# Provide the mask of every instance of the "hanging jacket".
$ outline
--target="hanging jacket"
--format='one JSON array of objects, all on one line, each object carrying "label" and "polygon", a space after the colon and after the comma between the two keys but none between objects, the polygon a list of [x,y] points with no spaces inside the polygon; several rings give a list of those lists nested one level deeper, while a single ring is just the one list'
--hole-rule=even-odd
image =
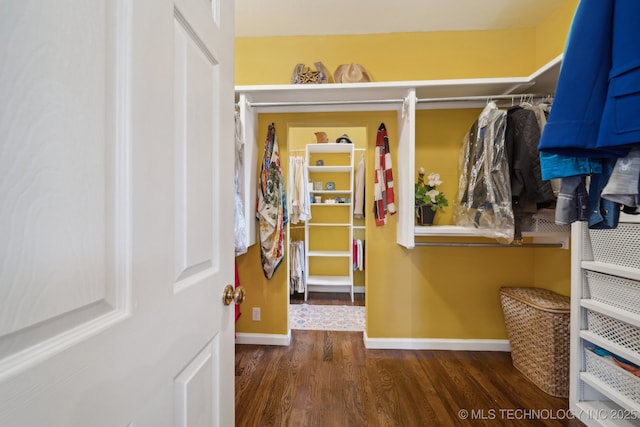
[{"label": "hanging jacket", "polygon": [[[602,163],[597,165],[601,172],[590,171],[592,177],[589,192],[589,228],[611,228],[617,226],[620,204],[601,199],[600,193],[608,181],[615,159],[626,156],[631,148],[640,145],[640,56],[637,49],[640,44],[640,33],[637,28],[640,11],[640,3],[636,0],[582,0],[579,4],[572,24],[556,91],[554,105],[540,143],[543,176],[566,177],[575,175],[579,169],[587,169],[590,165],[587,160]],[[546,153],[556,154],[561,156],[550,156]]]},{"label": "hanging jacket", "polygon": [[536,114],[533,110],[518,106],[507,110],[507,122],[505,134],[505,146],[509,164],[512,207],[515,220],[515,229],[514,240],[522,240],[521,228],[525,220],[537,212],[539,208],[546,207],[556,200],[550,181],[542,181],[539,155],[537,147],[540,139],[540,128]]},{"label": "hanging jacket", "polygon": [[[640,15],[640,3],[636,0],[582,0],[578,5],[569,34],[552,109],[539,146],[540,151],[578,157],[609,158],[623,157],[628,150],[623,147],[627,144],[640,141],[640,125],[634,131],[632,123],[619,123],[626,128],[617,128],[616,123],[622,119],[632,122],[631,115],[635,112],[636,124],[640,123],[638,100],[640,89],[640,58],[637,54],[637,48],[640,44],[640,34],[637,30],[637,22]],[[611,113],[617,103],[616,96],[635,93],[635,97],[630,95],[629,103],[621,99],[618,108],[627,108],[617,117]]]},{"label": "hanging jacket", "polygon": [[454,221],[459,225],[486,230],[486,234],[506,243],[512,243],[514,236],[514,218],[511,200],[509,166],[505,146],[506,112],[498,109],[494,102],[489,102],[466,135],[460,158],[460,177],[457,203],[454,209]]},{"label": "hanging jacket", "polygon": [[544,181],[541,176],[541,170],[537,146],[540,139],[540,127],[534,111],[520,107],[515,107],[507,110],[507,122],[505,134],[505,143],[510,169],[511,189],[512,197],[517,198],[521,209],[528,209],[522,213],[535,213],[538,205],[552,202],[555,198],[551,185],[548,181]]}]

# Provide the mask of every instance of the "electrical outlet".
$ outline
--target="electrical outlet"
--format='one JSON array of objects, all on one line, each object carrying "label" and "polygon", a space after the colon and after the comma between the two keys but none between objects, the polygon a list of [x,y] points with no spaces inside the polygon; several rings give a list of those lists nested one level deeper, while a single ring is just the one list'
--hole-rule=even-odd
[{"label": "electrical outlet", "polygon": [[252,310],[252,320],[255,321],[260,321],[261,319],[261,311],[260,307],[253,307]]}]

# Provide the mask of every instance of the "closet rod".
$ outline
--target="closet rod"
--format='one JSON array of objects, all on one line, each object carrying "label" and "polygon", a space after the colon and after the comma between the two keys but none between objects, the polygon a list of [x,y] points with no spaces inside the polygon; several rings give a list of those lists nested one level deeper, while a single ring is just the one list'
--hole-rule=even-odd
[{"label": "closet rod", "polygon": [[[402,103],[406,100],[402,98],[392,98],[390,99],[345,100],[308,101],[256,102],[248,102],[247,104],[252,107],[275,107],[298,106],[346,105],[375,104],[395,104]],[[528,98],[548,98],[552,96],[551,94],[513,94],[509,95],[485,95],[477,96],[455,97],[425,98],[417,98],[416,103],[442,102],[486,101],[499,100],[512,100]]]},{"label": "closet rod", "polygon": [[543,248],[562,248],[564,247],[562,243],[533,243],[511,244],[489,243],[454,242],[416,242],[414,246],[434,246],[457,247],[491,247],[514,248],[528,248],[532,247]]},{"label": "closet rod", "polygon": [[494,95],[478,96],[456,97],[427,98],[418,98],[416,103],[437,102],[446,102],[469,101],[481,101],[504,100],[515,100],[519,98],[523,99],[528,98],[541,98],[550,97],[550,94],[512,94],[510,95]]},{"label": "closet rod", "polygon": [[392,104],[403,103],[405,99],[380,99],[376,100],[373,99],[369,100],[349,100],[305,101],[275,102],[251,102],[248,104],[252,107],[269,107],[292,106],[304,106],[327,105],[342,105],[365,104]]}]

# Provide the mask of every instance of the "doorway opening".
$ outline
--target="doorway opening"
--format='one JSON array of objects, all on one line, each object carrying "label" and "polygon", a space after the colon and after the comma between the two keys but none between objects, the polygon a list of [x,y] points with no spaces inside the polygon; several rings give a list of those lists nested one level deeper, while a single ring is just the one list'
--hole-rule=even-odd
[{"label": "doorway opening", "polygon": [[366,296],[366,219],[363,206],[367,206],[364,185],[366,178],[367,138],[367,127],[359,124],[333,123],[290,123],[287,128],[286,151],[289,178],[302,176],[308,188],[309,218],[302,221],[289,220],[287,233],[289,298],[288,311],[290,329],[364,331]]}]

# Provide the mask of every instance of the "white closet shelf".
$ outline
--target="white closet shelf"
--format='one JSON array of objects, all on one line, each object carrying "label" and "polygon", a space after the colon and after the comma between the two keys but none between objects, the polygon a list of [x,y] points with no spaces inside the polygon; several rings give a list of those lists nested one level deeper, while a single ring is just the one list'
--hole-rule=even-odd
[{"label": "white closet shelf", "polygon": [[307,279],[307,285],[332,286],[352,286],[352,279],[348,276],[320,276],[310,275]]},{"label": "white closet shelf", "polygon": [[431,236],[436,237],[441,236],[445,237],[462,236],[493,237],[490,234],[492,230],[478,229],[467,227],[451,225],[439,225],[435,226],[415,226],[415,236]]},{"label": "white closet shelf", "polygon": [[[606,349],[615,355],[640,365],[640,356],[634,334],[640,326],[640,314],[623,309],[628,301],[635,302],[640,294],[638,286],[638,268],[630,268],[593,261],[594,255],[606,251],[610,260],[624,260],[629,251],[636,251],[636,243],[633,238],[640,230],[638,225],[620,230],[608,231],[594,240],[586,222],[574,222],[572,226],[572,260],[570,342],[570,409],[589,426],[639,425],[637,417],[640,412],[640,404],[637,394],[639,379],[619,366],[609,359],[594,354],[590,349],[594,345]],[[607,414],[607,417],[590,417],[589,414]],[[613,418],[612,414],[627,415],[626,419],[621,417]],[[613,234],[622,231],[625,235]],[[590,271],[599,273],[591,275]]]},{"label": "white closet shelf", "polygon": [[580,266],[584,269],[588,270],[621,277],[629,279],[634,280],[640,281],[640,269],[623,266],[614,265],[602,262],[596,261],[582,261]]},{"label": "white closet shelf", "polygon": [[[337,203],[336,196],[346,196],[350,201],[353,196],[353,182],[354,144],[324,143],[306,144],[307,172],[317,177],[320,172],[323,178],[330,180],[337,179],[340,183],[340,189],[309,191],[319,197],[318,194],[328,195],[329,199],[319,203],[311,203],[314,213],[322,214],[322,221],[305,223],[305,259],[307,267],[305,271],[306,278],[305,301],[307,300],[309,291],[317,291],[330,286],[332,291],[349,291],[352,303],[354,299],[353,272],[352,263],[353,253],[352,249],[353,225],[351,215],[347,215],[352,209],[352,203]],[[337,265],[335,270],[326,275],[322,274],[333,264]],[[314,162],[322,158],[324,162],[323,166],[313,166]],[[329,231],[338,229],[337,236],[326,235]],[[324,250],[313,250],[320,247]],[[320,243],[315,244],[316,238]],[[310,176],[311,181],[316,179]]]},{"label": "white closet shelf", "polygon": [[345,190],[310,190],[311,193],[318,194],[333,194],[337,195],[340,194],[344,194],[351,193],[351,190],[347,189]]},{"label": "white closet shelf", "polygon": [[311,203],[311,206],[323,206],[335,208],[336,207],[350,207],[351,205],[351,203],[326,203],[322,202],[324,203]]},{"label": "white closet shelf", "polygon": [[[611,401],[604,401],[593,400],[589,401],[579,401],[576,406],[579,410],[586,414],[592,414],[593,418],[596,418],[597,414],[614,414],[619,413],[623,414],[624,409],[619,405]],[[616,427],[637,427],[637,423],[632,420],[620,420],[610,419],[608,420],[601,420],[597,425],[602,425]],[[588,374],[585,374],[587,380],[585,383],[592,378],[595,382],[599,380]],[[583,422],[589,422],[586,418]],[[598,417],[601,419],[604,417]]]},{"label": "white closet shelf", "polygon": [[[640,413],[640,405],[614,389],[590,373],[584,372],[580,372],[580,379],[589,385],[595,388],[618,405],[617,407],[611,408],[614,412],[619,410],[622,415],[624,412],[628,413],[633,411],[636,415]],[[609,425],[624,425],[637,426],[637,423],[625,424],[618,424],[619,422],[625,420],[611,420],[615,421]],[[610,422],[606,418],[600,417],[599,422],[606,423]],[[600,405],[607,401],[599,401]],[[623,406],[626,409],[622,409]],[[611,413],[605,412],[605,413],[609,414]]]},{"label": "white closet shelf", "polygon": [[351,253],[350,251],[321,251],[309,250],[308,252],[308,256],[311,257],[348,257],[352,254]]},{"label": "white closet shelf", "polygon": [[[414,231],[414,236],[419,237],[471,237],[494,238],[491,231],[487,229],[479,229],[468,227],[453,225],[435,225],[431,226],[415,226]],[[530,237],[537,241],[548,243],[560,243],[565,250],[569,247],[568,243],[570,235],[569,232],[522,232],[523,237]]]},{"label": "white closet shelf", "polygon": [[456,79],[359,83],[352,83],[305,85],[240,85],[235,87],[236,94],[245,94],[251,107],[258,111],[281,112],[362,111],[401,110],[405,99],[410,91],[414,91],[421,108],[442,108],[442,103],[459,102],[461,107],[467,107],[471,104],[484,103],[493,96],[504,95],[519,95],[533,89],[537,94],[549,94],[554,92],[563,55],[559,55],[529,76],[517,77]]},{"label": "white closet shelf", "polygon": [[348,173],[352,170],[351,166],[309,166],[307,170],[311,173],[340,173],[340,172],[344,173]]},{"label": "white closet shelf", "polygon": [[592,332],[587,330],[581,330],[580,333],[580,337],[600,347],[605,348],[610,351],[636,364],[640,364],[640,358],[633,352],[628,350],[624,347],[611,342],[604,339]]},{"label": "white closet shelf", "polygon": [[[415,236],[444,235],[472,236],[478,234],[452,230],[430,231],[414,229],[415,224],[413,205],[414,197],[416,126],[416,110],[430,109],[482,108],[490,99],[519,101],[519,97],[531,94],[546,96],[554,93],[562,61],[562,53],[528,76],[514,77],[451,79],[314,85],[239,85],[235,87],[236,99],[244,118],[243,125],[250,140],[254,140],[258,113],[348,112],[359,111],[396,111],[398,116],[398,164],[403,166],[398,169],[396,195],[399,201],[396,242],[407,248],[415,247]],[[336,149],[346,151],[351,144],[311,144],[309,153],[331,152]],[[561,243],[563,247],[568,248],[568,232],[566,237],[542,236],[542,240]],[[338,170],[309,164],[309,172]],[[244,163],[252,165],[252,158]],[[533,233],[536,240],[541,235]],[[245,182],[255,182],[252,178]]]},{"label": "white closet shelf", "polygon": [[329,153],[333,154],[338,153],[351,153],[353,150],[351,144],[335,143],[319,143],[315,144],[308,144],[308,152],[313,154],[318,153]]}]

